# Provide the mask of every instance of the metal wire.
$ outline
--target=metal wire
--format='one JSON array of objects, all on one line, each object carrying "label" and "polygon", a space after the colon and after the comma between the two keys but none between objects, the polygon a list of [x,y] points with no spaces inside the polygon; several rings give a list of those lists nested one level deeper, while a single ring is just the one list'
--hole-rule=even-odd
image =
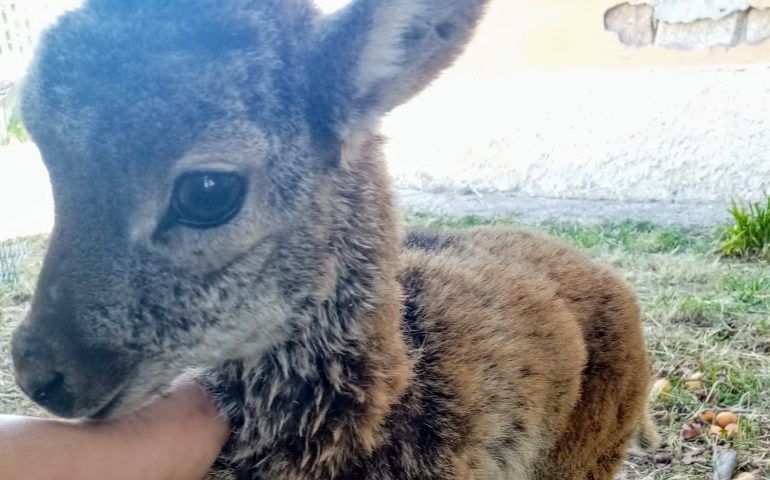
[{"label": "metal wire", "polygon": [[22,266],[29,256],[30,252],[29,246],[27,242],[21,239],[0,243],[0,285],[5,284],[14,285],[19,282]]}]

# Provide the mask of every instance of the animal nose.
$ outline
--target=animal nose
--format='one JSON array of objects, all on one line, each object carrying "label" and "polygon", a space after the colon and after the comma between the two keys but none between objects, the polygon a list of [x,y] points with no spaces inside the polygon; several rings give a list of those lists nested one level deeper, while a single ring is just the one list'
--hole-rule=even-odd
[{"label": "animal nose", "polygon": [[50,408],[66,401],[66,397],[64,375],[59,372],[54,371],[43,373],[40,377],[31,380],[25,390],[29,395],[31,399],[42,406]]},{"label": "animal nose", "polygon": [[17,384],[29,397],[39,405],[53,412],[66,412],[71,408],[74,400],[72,393],[68,391],[66,377],[56,366],[50,351],[39,338],[29,334],[26,329],[20,328],[14,335],[12,342],[12,356]]}]

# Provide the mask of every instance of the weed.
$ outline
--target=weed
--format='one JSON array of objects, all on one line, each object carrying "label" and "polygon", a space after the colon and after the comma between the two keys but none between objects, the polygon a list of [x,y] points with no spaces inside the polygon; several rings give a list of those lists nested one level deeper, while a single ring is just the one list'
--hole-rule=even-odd
[{"label": "weed", "polygon": [[[540,226],[550,233],[565,240],[579,248],[590,250],[594,249],[619,250],[630,252],[645,253],[706,252],[710,250],[712,241],[707,233],[672,227],[659,227],[647,222],[625,221],[619,223],[587,226],[578,224],[550,223]],[[507,218],[486,218],[473,215],[454,218],[448,217],[438,217],[417,213],[407,216],[407,223],[415,227],[432,229],[453,228],[464,228],[493,225],[501,226],[520,224],[514,220]]]},{"label": "weed", "polygon": [[18,108],[13,108],[7,125],[5,135],[0,135],[0,139],[5,140],[1,143],[7,144],[11,141],[26,142],[30,140],[30,137],[22,122]]},{"label": "weed", "polygon": [[722,254],[726,256],[735,256],[744,258],[757,257],[770,261],[770,197],[769,195],[765,205],[758,202],[750,203],[744,206],[733,202],[730,212],[735,224],[727,228],[724,232],[720,248]]},{"label": "weed", "polygon": [[668,321],[677,323],[681,322],[700,327],[705,327],[713,325],[725,313],[722,305],[712,299],[705,299],[699,296],[687,295],[681,297],[675,297],[671,310],[668,317]]}]

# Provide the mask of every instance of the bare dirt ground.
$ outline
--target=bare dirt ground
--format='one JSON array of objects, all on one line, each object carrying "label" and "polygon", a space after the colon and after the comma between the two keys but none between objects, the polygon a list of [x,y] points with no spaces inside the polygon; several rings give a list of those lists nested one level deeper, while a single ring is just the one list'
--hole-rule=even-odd
[{"label": "bare dirt ground", "polygon": [[729,215],[723,202],[634,202],[615,200],[560,199],[525,196],[502,192],[492,193],[441,191],[433,192],[409,189],[398,189],[400,205],[408,212],[420,212],[438,216],[473,215],[485,218],[514,218],[522,223],[534,224],[546,222],[561,222],[591,225],[621,222],[629,219],[664,226],[697,227],[710,227],[727,223]]}]

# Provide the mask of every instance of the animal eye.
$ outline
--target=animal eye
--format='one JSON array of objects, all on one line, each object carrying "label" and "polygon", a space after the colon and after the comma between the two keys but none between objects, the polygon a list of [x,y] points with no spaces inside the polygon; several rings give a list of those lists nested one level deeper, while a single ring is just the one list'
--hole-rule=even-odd
[{"label": "animal eye", "polygon": [[171,202],[171,208],[174,219],[178,224],[199,229],[207,229],[217,227],[226,223],[235,217],[239,212],[242,206],[246,192],[246,181],[240,174],[226,172],[194,172],[182,175],[176,181]]}]

